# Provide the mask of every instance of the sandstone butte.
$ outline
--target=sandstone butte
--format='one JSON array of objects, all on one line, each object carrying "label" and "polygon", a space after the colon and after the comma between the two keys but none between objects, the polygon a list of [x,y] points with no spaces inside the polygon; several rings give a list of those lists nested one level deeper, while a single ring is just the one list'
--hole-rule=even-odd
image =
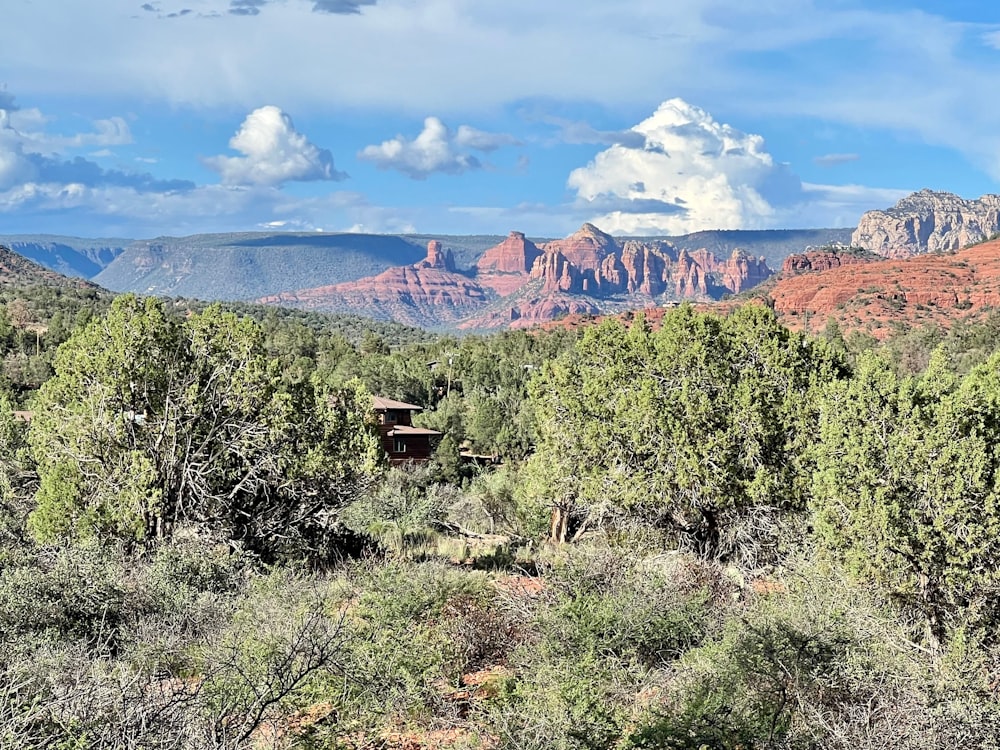
[{"label": "sandstone butte", "polygon": [[268,296],[260,299],[262,303],[325,311],[355,312],[376,317],[394,319],[405,323],[421,325],[439,309],[446,309],[458,314],[467,314],[485,303],[487,294],[482,286],[456,270],[451,252],[443,249],[441,241],[433,240],[428,243],[427,257],[417,264],[390,268],[380,274],[355,281]]},{"label": "sandstone butte", "polygon": [[773,275],[764,261],[736,249],[728,259],[718,260],[709,250],[679,251],[666,241],[618,240],[587,223],[578,231],[564,239],[536,245],[521,232],[512,232],[504,241],[485,251],[471,271],[456,270],[451,254],[436,240],[429,242],[427,258],[416,265],[391,268],[378,275],[344,283],[267,296],[261,302],[323,311],[350,312],[422,326],[452,325],[470,329],[529,326],[568,314],[595,315],[610,306],[633,307],[680,299],[709,300],[748,289]]}]

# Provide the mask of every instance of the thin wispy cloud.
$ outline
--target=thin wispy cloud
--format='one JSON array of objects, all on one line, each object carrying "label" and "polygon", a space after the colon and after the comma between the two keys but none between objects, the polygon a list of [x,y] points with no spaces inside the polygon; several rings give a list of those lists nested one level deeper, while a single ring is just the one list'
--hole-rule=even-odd
[{"label": "thin wispy cloud", "polygon": [[621,145],[628,148],[644,148],[646,140],[644,135],[632,129],[618,130],[600,130],[583,121],[574,121],[557,117],[547,116],[542,118],[543,122],[559,127],[559,142],[574,145],[590,144],[611,146],[616,145]]},{"label": "thin wispy cloud", "polygon": [[853,162],[860,161],[860,155],[855,153],[832,153],[816,157],[813,160],[816,165],[823,167],[833,167]]},{"label": "thin wispy cloud", "polygon": [[[357,15],[361,13],[363,7],[374,6],[378,0],[309,0],[313,12],[325,14],[340,15]],[[268,5],[273,3],[273,0],[230,0],[228,11],[230,15],[245,16],[255,16],[260,15],[263,8]]]},{"label": "thin wispy cloud", "polygon": [[268,0],[231,0],[228,12],[233,15],[254,16],[259,15],[262,9],[268,2]]},{"label": "thin wispy cloud", "polygon": [[376,5],[377,0],[316,0],[313,4],[313,10],[318,13],[341,14],[349,15],[352,14],[360,14],[362,7]]}]

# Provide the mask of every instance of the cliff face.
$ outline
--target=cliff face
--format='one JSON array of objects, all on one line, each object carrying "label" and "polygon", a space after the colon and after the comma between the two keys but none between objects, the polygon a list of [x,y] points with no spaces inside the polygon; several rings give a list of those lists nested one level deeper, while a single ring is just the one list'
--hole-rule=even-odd
[{"label": "cliff face", "polygon": [[892,209],[865,212],[852,236],[851,244],[890,258],[903,258],[924,253],[956,250],[987,239],[1000,232],[1000,195],[986,195],[977,200],[966,200],[949,193],[922,190],[899,201]]},{"label": "cliff face", "polygon": [[477,264],[477,281],[502,296],[510,294],[526,284],[535,261],[542,255],[542,251],[522,233],[514,231],[502,243],[489,249],[482,255]]},{"label": "cliff face", "polygon": [[323,311],[348,312],[420,326],[432,326],[453,321],[472,312],[487,301],[490,293],[476,282],[457,272],[450,251],[445,251],[439,241],[431,240],[425,259],[413,265],[391,268],[378,275],[354,281],[268,296],[258,300],[264,303]]},{"label": "cliff face", "polygon": [[722,261],[706,249],[678,250],[669,242],[628,240],[622,244],[592,225],[586,224],[567,238],[537,245],[516,231],[481,256],[472,274],[457,271],[451,253],[434,239],[428,245],[427,258],[413,265],[391,268],[381,274],[356,281],[264,297],[261,302],[320,310],[358,313],[423,326],[457,325],[467,328],[524,327],[567,314],[597,314],[609,306],[643,305],[683,299],[708,300],[747,289],[773,274],[762,258],[755,258],[738,250]]}]

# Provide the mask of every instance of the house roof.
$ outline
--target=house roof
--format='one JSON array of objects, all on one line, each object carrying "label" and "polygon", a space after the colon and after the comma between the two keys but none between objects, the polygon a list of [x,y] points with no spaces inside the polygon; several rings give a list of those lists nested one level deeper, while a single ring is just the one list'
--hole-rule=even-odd
[{"label": "house roof", "polygon": [[386,410],[398,410],[421,411],[422,407],[415,405],[397,401],[378,396],[373,396],[373,409],[377,411]]},{"label": "house roof", "polygon": [[440,435],[443,433],[431,429],[408,426],[398,425],[388,432],[389,437],[417,435],[425,435],[427,436]]}]

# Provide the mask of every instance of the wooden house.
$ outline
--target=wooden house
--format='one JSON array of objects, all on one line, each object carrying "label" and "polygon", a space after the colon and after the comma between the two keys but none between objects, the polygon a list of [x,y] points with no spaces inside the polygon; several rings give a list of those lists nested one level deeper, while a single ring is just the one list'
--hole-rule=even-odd
[{"label": "wooden house", "polygon": [[429,429],[412,426],[412,415],[422,409],[418,406],[381,397],[373,396],[373,408],[376,413],[383,447],[391,463],[398,464],[409,462],[425,462],[430,460],[440,440],[442,433]]}]

